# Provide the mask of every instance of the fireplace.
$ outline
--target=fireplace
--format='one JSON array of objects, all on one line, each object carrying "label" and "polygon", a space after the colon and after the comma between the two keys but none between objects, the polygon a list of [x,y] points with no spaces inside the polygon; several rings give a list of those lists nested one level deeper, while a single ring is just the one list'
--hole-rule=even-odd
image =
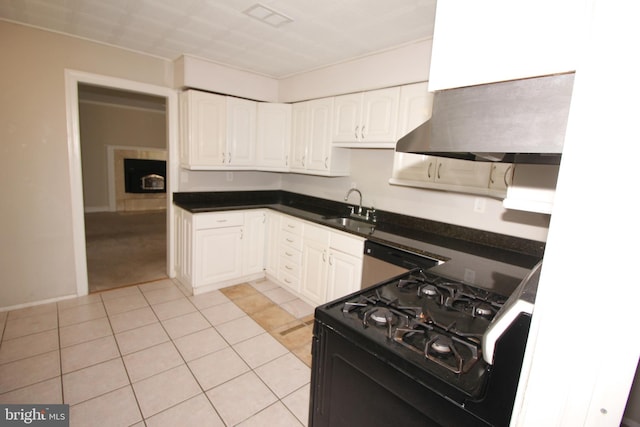
[{"label": "fireplace", "polygon": [[124,171],[125,193],[166,193],[165,181],[166,177],[166,161],[162,160],[136,159],[124,158]]}]

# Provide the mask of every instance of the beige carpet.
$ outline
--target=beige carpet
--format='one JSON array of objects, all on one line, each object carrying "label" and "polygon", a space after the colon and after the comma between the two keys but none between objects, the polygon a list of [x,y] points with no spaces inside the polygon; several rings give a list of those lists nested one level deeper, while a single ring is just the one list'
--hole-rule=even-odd
[{"label": "beige carpet", "polygon": [[129,212],[102,212],[85,214],[85,226],[89,291],[93,292],[166,278],[166,211]]}]

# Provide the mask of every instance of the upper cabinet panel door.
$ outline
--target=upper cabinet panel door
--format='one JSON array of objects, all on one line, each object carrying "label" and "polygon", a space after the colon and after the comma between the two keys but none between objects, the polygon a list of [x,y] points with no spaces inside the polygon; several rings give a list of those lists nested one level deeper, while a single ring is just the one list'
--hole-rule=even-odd
[{"label": "upper cabinet panel door", "polygon": [[395,141],[396,137],[398,114],[399,97],[400,89],[397,87],[387,89],[365,92],[363,97],[361,127],[360,132],[363,141],[370,143],[386,142]]},{"label": "upper cabinet panel door", "polygon": [[257,115],[257,102],[231,97],[227,97],[227,138],[226,163],[229,165],[253,165],[255,161],[256,129]]},{"label": "upper cabinet panel door", "polygon": [[363,94],[361,93],[338,96],[334,98],[334,128],[332,140],[335,142],[345,142],[354,141],[359,139],[360,123],[360,113]]},{"label": "upper cabinet panel door", "polygon": [[225,138],[226,134],[226,105],[224,96],[190,90],[182,94],[181,115],[183,119],[181,124],[182,128],[181,149],[181,164],[185,167],[203,167],[219,165],[223,165],[223,157],[226,150]]},{"label": "upper cabinet panel door", "polygon": [[308,104],[308,137],[309,135],[307,154],[307,163],[306,168],[312,170],[325,171],[329,171],[329,156],[330,152],[333,99],[331,98],[324,98],[311,101]]},{"label": "upper cabinet panel door", "polygon": [[289,168],[289,158],[291,139],[291,118],[292,108],[291,104],[263,103],[258,103],[257,148],[257,162],[259,167],[270,170],[287,171]]},{"label": "upper cabinet panel door", "polygon": [[576,69],[578,38],[581,33],[579,26],[586,0],[540,0],[532,1],[490,0],[486,1],[466,0],[450,1],[444,0],[437,3],[429,83],[429,90],[434,91],[458,87],[573,71]]}]

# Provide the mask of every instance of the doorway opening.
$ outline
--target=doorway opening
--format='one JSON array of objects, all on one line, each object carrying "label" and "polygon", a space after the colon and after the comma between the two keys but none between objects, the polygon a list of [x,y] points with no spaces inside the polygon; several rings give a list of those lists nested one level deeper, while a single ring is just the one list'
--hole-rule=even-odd
[{"label": "doorway opening", "polygon": [[[71,194],[71,208],[77,296],[89,294],[89,269],[94,259],[99,269],[112,273],[118,280],[117,286],[125,286],[149,280],[149,276],[141,275],[146,265],[154,276],[175,277],[173,241],[174,237],[172,190],[177,188],[178,165],[177,160],[178,117],[177,92],[170,88],[71,70],[65,71]],[[102,160],[94,163],[84,155],[92,151],[81,140],[81,134],[87,129],[82,121],[91,115],[80,116],[83,102],[94,106],[117,105],[119,109],[128,109],[132,111],[153,110],[152,104],[161,104],[163,136],[157,138],[159,147],[150,148],[141,138],[123,136],[133,125],[127,123],[128,118],[114,118],[102,121],[94,135],[103,136],[97,145]],[[124,171],[118,172],[117,168],[124,168],[124,158],[150,158],[158,160],[159,152],[166,164],[166,176],[145,177],[144,187],[154,190],[131,195],[124,191]],[[94,257],[91,243],[97,234],[116,247],[128,249],[128,255],[125,260],[110,261],[104,253]],[[135,264],[125,264],[125,261],[135,260],[134,251],[145,255]],[[128,242],[116,244],[117,238],[129,238]],[[113,252],[124,253],[122,249]],[[107,140],[104,135],[111,135]]]},{"label": "doorway opening", "polygon": [[78,100],[84,210],[86,256],[89,292],[94,292],[167,278],[166,258],[166,190],[165,186],[167,147],[166,98],[157,96],[80,83],[78,87]]}]

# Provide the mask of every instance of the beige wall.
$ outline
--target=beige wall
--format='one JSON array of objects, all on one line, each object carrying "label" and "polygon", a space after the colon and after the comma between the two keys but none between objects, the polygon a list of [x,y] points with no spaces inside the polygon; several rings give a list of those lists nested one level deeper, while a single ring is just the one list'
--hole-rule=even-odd
[{"label": "beige wall", "polygon": [[70,202],[70,185],[65,103],[65,68],[171,87],[171,62],[77,39],[0,21],[0,51],[3,57],[0,72],[0,137],[2,153],[0,157],[0,179],[2,183],[0,235],[1,246],[0,267],[2,278],[0,285],[0,308],[76,294],[76,287]]},{"label": "beige wall", "polygon": [[156,148],[165,150],[167,145],[165,112],[85,101],[79,103],[80,128],[84,205],[86,210],[104,210],[109,205],[107,179],[107,146],[119,146]]}]

